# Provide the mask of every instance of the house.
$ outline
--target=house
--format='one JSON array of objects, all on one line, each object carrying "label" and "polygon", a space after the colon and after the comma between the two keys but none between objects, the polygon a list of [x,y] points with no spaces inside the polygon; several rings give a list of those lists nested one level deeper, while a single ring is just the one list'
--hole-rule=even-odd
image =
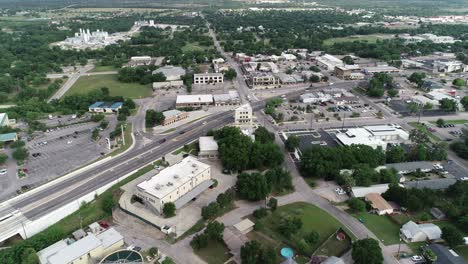
[{"label": "house", "polygon": [[201,162],[192,156],[188,156],[178,163],[162,170],[149,179],[142,182],[137,185],[137,189],[136,196],[142,199],[143,203],[150,208],[155,210],[159,213],[161,213],[165,204],[170,202],[174,203],[177,209],[182,207],[215,183],[211,178],[211,166]]},{"label": "house", "polygon": [[205,106],[213,104],[213,95],[209,94],[200,94],[196,95],[178,95],[176,101],[176,108],[186,108],[184,107],[200,108],[203,106]]},{"label": "house", "polygon": [[164,111],[162,114],[164,115],[164,119],[162,123],[163,127],[164,126],[175,123],[175,122],[188,118],[189,114],[187,112],[183,112],[176,109],[172,110]]},{"label": "house", "polygon": [[224,81],[224,77],[222,73],[204,73],[200,74],[194,74],[194,84],[210,84],[223,83]]},{"label": "house", "polygon": [[213,136],[205,136],[199,138],[199,152],[198,154],[199,158],[218,158],[219,155],[218,150],[218,145],[216,141]]},{"label": "house", "polygon": [[153,75],[158,73],[162,73],[166,77],[166,81],[174,81],[181,80],[181,76],[185,75],[186,74],[186,70],[184,68],[170,65],[166,65],[157,69],[152,72]]},{"label": "house", "polygon": [[8,133],[0,134],[0,142],[7,142],[16,141],[18,140],[18,136],[16,132],[11,132],[13,133]]},{"label": "house", "polygon": [[89,106],[89,112],[100,113],[117,113],[119,109],[121,109],[123,105],[123,103],[121,102],[116,102],[110,103],[99,101]]},{"label": "house", "polygon": [[59,241],[42,250],[37,253],[39,260],[41,264],[81,264],[96,263],[108,254],[122,247],[124,244],[123,236],[113,228],[111,228],[97,235],[90,233],[78,240],[67,239]]},{"label": "house", "polygon": [[389,214],[393,213],[393,208],[380,194],[376,193],[370,193],[365,195],[365,200],[369,202],[372,208],[372,212],[374,212],[379,215]]},{"label": "house", "polygon": [[401,227],[400,232],[401,238],[408,243],[417,242],[428,241],[426,240],[432,241],[437,240],[441,238],[442,232],[440,228],[436,225],[431,223],[425,224],[419,224],[419,225],[412,221],[409,221]]},{"label": "house", "polygon": [[378,185],[374,185],[367,187],[352,187],[351,194],[352,198],[353,197],[359,198],[364,197],[368,194],[373,193],[381,194],[386,192],[389,188],[389,184],[376,184]]},{"label": "house", "polygon": [[6,113],[0,113],[0,127],[7,126],[10,124],[9,117],[8,119],[8,114]]},{"label": "house", "polygon": [[436,260],[431,264],[467,264],[467,263],[462,256],[460,256],[454,251],[445,246],[438,244],[431,244],[427,246],[426,245],[425,250],[430,250],[437,256],[437,260]]}]

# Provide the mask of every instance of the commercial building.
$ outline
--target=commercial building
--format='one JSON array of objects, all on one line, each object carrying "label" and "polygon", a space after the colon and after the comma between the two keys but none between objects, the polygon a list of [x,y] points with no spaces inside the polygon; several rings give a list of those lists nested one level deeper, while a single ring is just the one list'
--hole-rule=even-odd
[{"label": "commercial building", "polygon": [[7,142],[16,141],[18,140],[18,136],[16,132],[10,132],[12,133],[8,133],[0,134],[0,142]]},{"label": "commercial building", "polygon": [[210,84],[223,83],[224,81],[224,77],[222,73],[205,73],[201,74],[194,74],[194,84]]},{"label": "commercial building", "polygon": [[122,247],[124,244],[123,236],[113,228],[109,228],[109,229],[101,233],[96,234],[92,233],[88,233],[82,238],[76,241],[72,239],[62,240],[53,244],[37,253],[41,264],[84,264],[97,263],[108,254]]},{"label": "commercial building", "polygon": [[434,169],[434,166],[432,162],[424,161],[414,161],[416,162],[412,162],[392,163],[387,164],[384,166],[388,169],[394,169],[400,174],[407,174],[418,171],[419,170],[422,172],[428,172]]},{"label": "commercial building", "polygon": [[402,70],[395,67],[386,65],[379,65],[381,66],[367,67],[363,68],[363,72],[366,74],[383,73],[398,73]]},{"label": "commercial building", "polygon": [[99,101],[89,106],[89,112],[102,113],[117,113],[119,109],[121,109],[124,103],[120,102],[109,103],[105,102]]},{"label": "commercial building", "polygon": [[238,124],[251,124],[253,120],[252,109],[250,105],[248,104],[244,104],[235,110],[235,123]]},{"label": "commercial building", "polygon": [[399,35],[399,38],[403,39],[407,44],[412,43],[418,43],[424,41],[431,41],[434,43],[443,43],[452,44],[456,42],[457,40],[450,36],[439,36],[432,34],[427,33],[425,34],[421,34],[413,36],[412,36],[408,34],[403,34]]},{"label": "commercial building", "polygon": [[453,72],[464,72],[468,71],[468,65],[466,65],[460,61],[454,60],[437,60],[433,62],[433,71],[436,72],[450,73]]},{"label": "commercial building", "polygon": [[395,125],[374,125],[372,126],[365,126],[361,128],[350,128],[346,130],[346,132],[337,133],[336,136],[338,143],[348,146],[351,145],[356,145],[360,144],[369,146],[375,149],[380,147],[385,151],[388,143],[403,143],[409,139],[409,134],[405,131],[399,126]]},{"label": "commercial building", "polygon": [[365,196],[365,200],[369,202],[371,206],[372,210],[371,211],[379,215],[382,215],[389,214],[393,213],[393,208],[380,194],[376,193],[370,193],[366,195]]},{"label": "commercial building", "polygon": [[215,106],[235,106],[240,105],[241,101],[238,92],[234,90],[233,90],[231,91],[230,91],[226,94],[214,94],[213,97]]},{"label": "commercial building", "polygon": [[[356,72],[360,70],[360,66],[358,65],[343,65],[341,66],[336,66],[335,69],[335,73],[338,78],[348,80],[354,78],[358,78],[358,79],[362,77],[363,80],[364,76],[362,73]],[[359,73],[358,75],[354,74],[353,76],[353,73]]]},{"label": "commercial building", "polygon": [[7,126],[9,126],[10,123],[7,113],[0,113],[0,127]]},{"label": "commercial building", "polygon": [[344,65],[343,61],[329,54],[323,54],[325,55],[316,58],[316,61],[318,65],[326,70],[330,70],[331,71],[335,69],[335,67]]},{"label": "commercial building", "polygon": [[406,242],[410,243],[417,242],[421,242],[429,240],[430,241],[437,240],[441,238],[442,232],[440,228],[436,225],[431,223],[425,224],[419,224],[419,225],[412,221],[409,221],[401,227],[400,232],[401,238]]},{"label": "commercial building", "polygon": [[263,89],[274,88],[278,86],[279,84],[279,79],[273,75],[271,74],[254,74],[256,75],[252,75],[249,79],[249,86],[253,89]]},{"label": "commercial building", "polygon": [[207,106],[213,104],[213,96],[210,94],[200,94],[196,95],[178,95],[176,101],[176,108],[190,107],[195,108],[199,108],[203,106]]},{"label": "commercial building", "polygon": [[246,62],[242,64],[242,69],[244,73],[248,74],[252,74],[258,71],[263,72],[267,72],[278,73],[279,69],[277,65],[273,62]]},{"label": "commercial building", "polygon": [[412,60],[406,59],[402,59],[401,62],[402,62],[402,66],[405,68],[419,68],[424,66],[424,64],[423,63]]},{"label": "commercial building", "polygon": [[332,100],[332,96],[328,94],[325,94],[321,92],[316,92],[318,93],[306,93],[301,95],[300,97],[300,101],[304,103],[318,103],[327,102]]},{"label": "commercial building", "polygon": [[161,171],[148,180],[146,180],[137,185],[137,190],[136,195],[141,198],[144,204],[160,213],[162,212],[165,203],[171,202],[175,204],[176,208],[180,208],[211,186],[213,182],[211,179],[211,166],[201,162],[192,156],[188,156],[178,163]]},{"label": "commercial building", "polygon": [[284,53],[281,54],[281,58],[282,60],[291,61],[297,60],[297,57],[296,56],[292,54],[282,52]]},{"label": "commercial building", "polygon": [[153,82],[153,88],[154,90],[168,88],[178,87],[182,87],[183,85],[183,81],[181,80],[177,80],[175,81],[156,82]]},{"label": "commercial building", "polygon": [[227,63],[218,63],[213,65],[214,71],[217,73],[223,73],[229,70],[230,68],[229,64]]},{"label": "commercial building", "polygon": [[157,69],[152,72],[153,75],[158,73],[162,73],[166,77],[166,81],[172,81],[181,80],[181,76],[182,76],[186,74],[186,70],[181,67],[174,66],[170,65],[166,65]]},{"label": "commercial building", "polygon": [[199,137],[199,152],[198,154],[199,158],[218,158],[219,155],[218,150],[218,145],[216,141],[213,136],[207,136],[203,137]]},{"label": "commercial building", "polygon": [[304,82],[304,78],[300,75],[295,74],[278,73],[276,76],[281,84],[293,84],[300,83]]},{"label": "commercial building", "polygon": [[406,188],[425,189],[440,190],[444,190],[448,188],[457,182],[458,181],[454,178],[441,178],[437,179],[421,180],[411,181],[407,181],[402,184]]},{"label": "commercial building", "polygon": [[132,57],[127,65],[128,67],[132,67],[145,66],[151,65],[155,63],[156,59],[154,59],[150,56],[135,56],[133,57]]},{"label": "commercial building", "polygon": [[163,114],[165,118],[162,124],[164,126],[175,123],[175,122],[188,118],[189,114],[187,112],[183,112],[175,109],[173,110],[164,111]]}]

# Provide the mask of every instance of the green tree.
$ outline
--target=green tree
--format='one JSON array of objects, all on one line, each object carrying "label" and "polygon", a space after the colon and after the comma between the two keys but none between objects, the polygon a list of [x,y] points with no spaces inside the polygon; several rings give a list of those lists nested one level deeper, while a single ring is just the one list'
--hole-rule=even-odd
[{"label": "green tree", "polygon": [[102,202],[101,206],[104,212],[105,212],[110,215],[112,214],[112,211],[115,205],[115,202],[113,198],[112,193],[105,193],[102,197]]},{"label": "green tree", "polygon": [[441,118],[437,119],[436,123],[438,127],[443,127],[445,124],[445,120]]},{"label": "green tree", "polygon": [[216,221],[215,221],[208,223],[208,224],[204,232],[207,235],[209,239],[219,241],[223,241],[223,232],[225,228],[224,224]]},{"label": "green tree", "polygon": [[224,73],[224,77],[228,80],[233,80],[235,77],[236,79],[237,73],[234,69],[229,68],[231,69],[229,69]]},{"label": "green tree", "polygon": [[195,235],[190,243],[190,244],[194,250],[199,250],[207,247],[208,245],[208,235],[205,233],[201,233],[203,234],[199,234]]},{"label": "green tree", "polygon": [[145,120],[145,126],[149,128],[157,125],[161,125],[165,118],[163,114],[160,112],[151,109],[146,111]]},{"label": "green tree", "polygon": [[466,112],[468,109],[468,96],[464,96],[460,101],[460,102],[465,110]]},{"label": "green tree", "polygon": [[423,86],[424,82],[424,78],[426,78],[426,74],[423,72],[413,72],[408,79],[410,82],[415,83],[420,89]]},{"label": "green tree", "polygon": [[272,264],[277,263],[277,259],[275,251],[269,247],[264,247],[257,241],[253,240],[245,243],[241,248],[241,264],[258,264],[260,263],[265,264]]},{"label": "green tree", "polygon": [[320,82],[321,80],[321,78],[317,75],[314,74],[310,76],[309,80],[314,83]]},{"label": "green tree", "polygon": [[445,98],[441,99],[443,100],[439,100],[440,108],[441,109],[445,112],[455,112],[458,110],[458,106],[456,101],[451,99]]},{"label": "green tree", "polygon": [[354,263],[359,264],[379,264],[383,263],[383,259],[382,250],[379,245],[378,241],[370,238],[359,240],[353,243],[352,248],[352,256]]},{"label": "green tree", "polygon": [[386,150],[386,162],[389,163],[398,163],[403,162],[407,160],[407,156],[406,152],[404,148],[400,146],[394,146]]},{"label": "green tree", "polygon": [[315,232],[316,231],[312,231],[306,235],[305,238],[306,242],[312,245],[316,244],[319,241],[320,237],[319,233]]},{"label": "green tree", "polygon": [[14,159],[20,162],[24,161],[29,155],[29,153],[27,149],[23,147],[19,148],[18,148],[13,151],[12,155]]},{"label": "green tree", "polygon": [[313,65],[313,67],[312,65],[309,69],[314,72],[319,72],[322,70],[318,67]]},{"label": "green tree", "polygon": [[163,264],[175,264],[175,263],[171,258],[166,256],[166,258],[160,263]]},{"label": "green tree", "polygon": [[286,141],[285,140],[285,145],[286,149],[290,152],[292,152],[297,148],[298,148],[300,143],[300,139],[296,136],[294,135],[290,135]]},{"label": "green tree", "polygon": [[466,81],[462,78],[458,78],[454,79],[452,83],[454,86],[461,87],[466,85]]},{"label": "green tree", "polygon": [[175,216],[176,211],[176,207],[174,203],[170,202],[166,203],[165,203],[163,207],[163,212],[164,216],[168,218],[171,217]]},{"label": "green tree", "polygon": [[212,202],[206,206],[202,207],[201,216],[202,214],[203,219],[207,220],[216,217],[221,209],[219,203],[215,201],[216,202]]},{"label": "green tree", "polygon": [[354,61],[352,57],[348,55],[344,57],[343,57],[342,61],[346,64],[349,65],[353,65],[354,63]]},{"label": "green tree", "polygon": [[99,122],[103,120],[105,117],[105,115],[103,114],[93,114],[91,117],[91,121],[95,122]]},{"label": "green tree", "polygon": [[256,141],[261,143],[264,144],[273,142],[275,138],[275,135],[267,130],[265,127],[261,126],[257,128],[254,133]]},{"label": "green tree", "polygon": [[269,199],[267,206],[273,211],[275,211],[277,209],[278,205],[278,200],[275,198],[273,197]]},{"label": "green tree", "polygon": [[352,198],[348,200],[348,204],[350,208],[357,212],[362,212],[366,211],[366,203],[363,201],[357,198]]},{"label": "green tree", "polygon": [[294,234],[298,232],[302,227],[303,224],[302,221],[299,217],[286,217],[281,220],[281,221],[278,226],[278,231],[283,235],[288,238],[289,238]]},{"label": "green tree", "polygon": [[97,140],[99,137],[99,130],[95,129],[92,131],[91,139],[92,138],[93,140]]},{"label": "green tree", "polygon": [[1,165],[5,164],[8,159],[8,156],[6,154],[0,153],[0,165]]},{"label": "green tree", "polygon": [[271,191],[271,187],[268,183],[265,176],[260,173],[255,172],[250,174],[248,173],[243,173],[239,174],[237,180],[236,184],[236,188],[241,198],[246,199],[250,201],[256,201],[261,200],[266,198]]},{"label": "green tree", "polygon": [[458,229],[452,226],[447,226],[442,228],[442,239],[444,239],[447,244],[452,248],[454,248],[464,243],[464,239],[462,235]]},{"label": "green tree", "polygon": [[272,190],[278,193],[285,191],[293,190],[294,188],[292,182],[292,178],[288,170],[283,169],[280,167],[275,167],[275,168],[268,170],[264,175],[266,178],[267,182],[272,188]]},{"label": "green tree", "polygon": [[39,264],[39,258],[34,248],[27,248],[21,253],[22,259],[21,264]]}]

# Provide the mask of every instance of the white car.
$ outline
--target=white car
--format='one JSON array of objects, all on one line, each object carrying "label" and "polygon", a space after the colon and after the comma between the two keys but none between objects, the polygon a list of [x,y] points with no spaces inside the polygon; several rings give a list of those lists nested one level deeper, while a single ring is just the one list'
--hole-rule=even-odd
[{"label": "white car", "polygon": [[423,261],[423,258],[421,256],[415,255],[416,256],[412,256],[411,259],[411,260],[416,262]]},{"label": "white car", "polygon": [[463,181],[467,181],[468,180],[468,176],[467,178],[466,176],[459,179],[459,180]]},{"label": "white car", "polygon": [[73,141],[69,140],[68,142],[67,140],[67,144],[71,144]]},{"label": "white car", "polygon": [[5,169],[0,169],[0,175],[3,175],[7,173],[7,170]]}]

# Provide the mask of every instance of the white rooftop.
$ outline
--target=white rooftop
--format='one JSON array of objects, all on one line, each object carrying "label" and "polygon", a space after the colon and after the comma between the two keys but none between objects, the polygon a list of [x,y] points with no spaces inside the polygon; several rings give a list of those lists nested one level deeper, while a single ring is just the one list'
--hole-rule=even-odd
[{"label": "white rooftop", "polygon": [[206,136],[204,137],[200,137],[199,140],[199,145],[200,151],[217,151],[218,149],[218,145],[213,136]]},{"label": "white rooftop", "polygon": [[216,76],[223,76],[223,74],[221,73],[201,73],[197,74],[194,74],[194,77],[201,77]]},{"label": "white rooftop", "polygon": [[166,118],[170,118],[181,114],[182,112],[176,109],[172,109],[174,110],[168,110],[163,112],[164,117]]},{"label": "white rooftop", "polygon": [[252,111],[252,109],[250,105],[251,104],[246,104],[242,105],[235,110],[237,111]]},{"label": "white rooftop", "polygon": [[365,126],[361,128],[350,128],[344,133],[340,133],[336,134],[337,139],[344,145],[362,144],[374,147],[381,146],[385,149],[387,143],[381,138],[392,136],[397,136],[399,140],[405,141],[409,139],[409,134],[398,126],[392,125],[374,125],[372,126]]},{"label": "white rooftop", "polygon": [[176,104],[187,103],[212,103],[213,101],[213,96],[210,94],[199,94],[197,95],[178,95],[176,100]]},{"label": "white rooftop", "polygon": [[143,190],[147,193],[159,199],[163,198],[174,190],[194,177],[201,172],[211,167],[210,166],[197,160],[197,159],[191,156],[188,156],[178,163],[170,167],[164,169],[150,179],[144,181],[137,185],[137,187]]}]

